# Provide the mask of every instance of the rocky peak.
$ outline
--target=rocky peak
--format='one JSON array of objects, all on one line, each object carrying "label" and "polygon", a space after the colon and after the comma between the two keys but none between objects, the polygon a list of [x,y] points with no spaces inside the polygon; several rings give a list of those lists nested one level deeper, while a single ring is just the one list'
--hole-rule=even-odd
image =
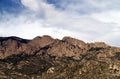
[{"label": "rocky peak", "polygon": [[62,40],[72,44],[75,45],[79,46],[81,48],[85,48],[86,47],[86,43],[84,41],[80,40],[70,37],[64,37]]},{"label": "rocky peak", "polygon": [[[109,49],[109,46],[106,44],[102,42],[88,43],[84,43],[86,42],[70,37],[65,37],[61,40],[57,39],[53,39],[53,38],[47,35],[45,35],[41,37],[39,36],[38,36],[31,40],[24,39],[17,37],[3,37],[5,38],[0,37],[0,58],[3,58],[13,54],[16,54],[25,53],[29,55],[33,55],[34,54],[39,55],[44,52],[51,55],[60,56],[58,57],[66,56],[73,57],[77,59],[79,58],[80,54],[86,53],[86,52],[90,50],[94,50],[94,48],[104,48]],[[118,51],[120,50],[119,48],[115,49],[114,47],[114,51]],[[110,51],[113,50],[112,47]]]},{"label": "rocky peak", "polygon": [[18,37],[10,36],[12,37],[0,37],[0,58],[3,58],[13,54],[19,54],[17,53],[18,49],[23,45],[21,44],[25,44],[29,42],[29,40],[20,38]]},{"label": "rocky peak", "polygon": [[106,48],[110,46],[103,42],[93,42],[95,43],[91,43],[87,44],[91,47],[96,48]]},{"label": "rocky peak", "polygon": [[52,37],[46,35],[41,37],[39,36],[31,40],[28,40],[16,37],[0,37],[0,79],[43,79],[41,78],[48,79],[91,79],[91,75],[93,79],[120,79],[120,48],[110,46],[102,42],[88,43],[82,42],[84,41],[79,40],[69,37],[65,37],[61,40],[57,39],[53,39]]},{"label": "rocky peak", "polygon": [[54,39],[51,37],[47,35],[45,35],[42,37],[38,36],[34,38],[34,39],[29,42],[29,46],[30,45],[34,47],[38,46],[39,47],[45,47],[45,46],[50,44],[54,42]]}]

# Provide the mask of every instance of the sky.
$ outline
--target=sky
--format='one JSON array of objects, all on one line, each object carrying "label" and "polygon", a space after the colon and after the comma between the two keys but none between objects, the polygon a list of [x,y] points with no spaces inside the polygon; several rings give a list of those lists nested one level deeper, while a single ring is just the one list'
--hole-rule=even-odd
[{"label": "sky", "polygon": [[110,45],[115,46],[120,46],[120,42],[119,44],[120,38],[120,0],[0,0],[0,36],[4,37],[5,36],[16,36],[24,38],[31,39],[37,36],[48,35],[52,36],[53,38],[57,38],[61,39],[65,36],[69,36],[82,40],[86,42],[97,42],[95,41],[101,42],[105,42]]}]

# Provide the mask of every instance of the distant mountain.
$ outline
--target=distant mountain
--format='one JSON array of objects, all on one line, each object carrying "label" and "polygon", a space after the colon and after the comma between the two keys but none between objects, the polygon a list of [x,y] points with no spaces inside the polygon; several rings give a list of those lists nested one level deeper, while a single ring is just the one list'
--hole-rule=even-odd
[{"label": "distant mountain", "polygon": [[57,39],[55,39],[47,35],[41,36],[43,37],[38,36],[31,40],[21,38],[12,36],[10,37],[0,37],[0,79],[20,79],[18,78],[25,79],[120,79],[120,48],[116,47],[113,47],[108,45],[103,42],[87,43],[81,40],[76,39],[71,37],[65,37],[61,40]]}]

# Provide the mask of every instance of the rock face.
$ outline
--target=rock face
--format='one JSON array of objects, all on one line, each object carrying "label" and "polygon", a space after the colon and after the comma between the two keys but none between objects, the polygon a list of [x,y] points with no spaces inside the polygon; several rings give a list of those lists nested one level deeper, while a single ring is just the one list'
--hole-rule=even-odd
[{"label": "rock face", "polygon": [[39,36],[35,38],[29,42],[29,45],[33,47],[37,47],[41,48],[51,44],[55,41],[54,40],[52,37],[45,35],[42,37]]},{"label": "rock face", "polygon": [[57,39],[55,39],[47,35],[41,36],[43,37],[38,36],[31,40],[19,38],[20,37],[0,37],[0,79],[48,79],[91,79],[91,75],[93,79],[120,79],[120,48],[116,47],[112,47],[102,42],[88,43],[84,43],[86,42],[70,37],[65,37],[61,40]]},{"label": "rock face", "polygon": [[34,40],[29,40],[16,37],[1,37],[0,40],[0,58],[4,58],[13,54],[18,54],[25,53],[30,55],[34,54],[40,50],[42,48],[48,45],[49,45],[54,42],[54,39],[51,37],[46,35],[42,37],[39,37],[39,36],[33,39]]},{"label": "rock face", "polygon": [[19,54],[19,52],[20,54],[19,49],[22,48],[22,45],[26,44],[30,41],[28,40],[16,37],[0,37],[0,58],[4,58],[13,54]]},{"label": "rock face", "polygon": [[74,46],[79,46],[81,48],[85,48],[86,47],[86,43],[85,42],[74,38],[68,37],[64,37],[62,40],[71,44],[76,45]]},{"label": "rock face", "polygon": [[[96,50],[102,48],[107,48],[111,47],[106,44],[102,42],[89,43],[89,44],[84,42],[80,40],[69,37],[64,37],[62,40],[54,39],[51,37],[47,35],[45,35],[42,37],[38,36],[31,40],[24,39],[17,37],[0,37],[0,59],[1,59],[14,54],[19,54],[24,53],[29,55],[33,55],[37,54],[38,55],[44,53],[42,52],[46,52],[46,53],[51,55],[60,57],[64,56],[73,57],[77,59],[79,59],[79,55],[85,53],[89,50],[96,49]],[[118,48],[114,48],[114,49],[116,52],[120,50]]]},{"label": "rock face", "polygon": [[108,45],[103,42],[97,42],[93,43],[90,43],[89,46],[95,48],[105,48],[110,47]]}]

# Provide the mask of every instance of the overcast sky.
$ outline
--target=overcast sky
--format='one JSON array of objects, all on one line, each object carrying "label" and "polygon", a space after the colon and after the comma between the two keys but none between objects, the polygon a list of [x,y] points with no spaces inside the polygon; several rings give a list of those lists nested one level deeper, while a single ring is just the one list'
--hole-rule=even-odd
[{"label": "overcast sky", "polygon": [[16,36],[29,39],[33,38],[37,36],[48,35],[50,35],[55,38],[60,38],[60,39],[65,36],[69,36],[83,40],[86,42],[90,42],[101,41],[105,42],[110,45],[119,46],[120,46],[120,0],[0,0],[0,36]]}]

